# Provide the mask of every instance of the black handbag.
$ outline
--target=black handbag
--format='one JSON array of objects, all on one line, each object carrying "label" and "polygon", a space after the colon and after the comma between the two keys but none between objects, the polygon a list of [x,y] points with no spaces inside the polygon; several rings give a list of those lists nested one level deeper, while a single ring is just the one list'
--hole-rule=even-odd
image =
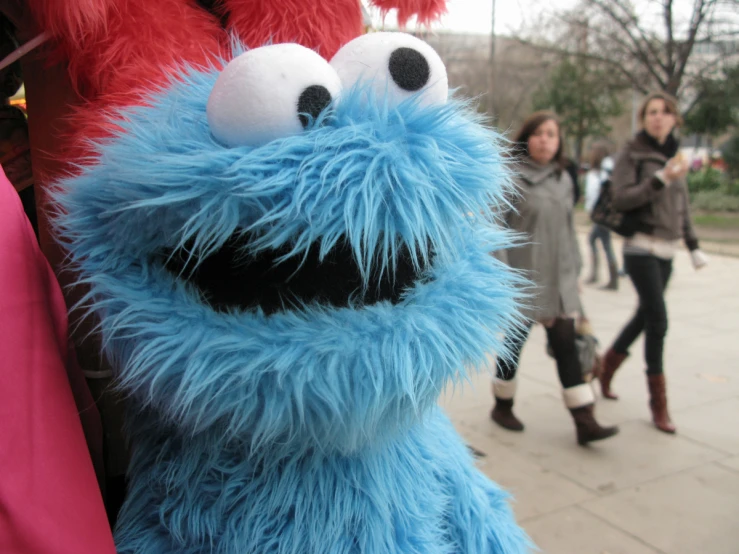
[{"label": "black handbag", "polygon": [[[614,208],[612,194],[612,184],[609,178],[601,184],[599,196],[590,215],[592,221],[596,224],[604,226],[619,235],[625,237],[631,237],[642,227],[640,214],[644,211],[644,207],[637,208],[632,210],[625,211]],[[636,183],[640,181],[641,166],[639,165],[636,172],[637,176]]]}]

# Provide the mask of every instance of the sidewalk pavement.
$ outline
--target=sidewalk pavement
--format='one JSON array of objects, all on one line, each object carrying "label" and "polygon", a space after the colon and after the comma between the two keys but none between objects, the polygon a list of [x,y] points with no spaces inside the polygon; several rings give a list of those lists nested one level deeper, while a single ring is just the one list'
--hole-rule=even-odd
[{"label": "sidewalk pavement", "polygon": [[[545,554],[739,554],[739,316],[739,259],[712,255],[709,266],[694,272],[686,252],[678,253],[667,297],[670,326],[666,343],[665,371],[667,376],[669,407],[678,432],[674,437],[659,432],[651,425],[643,358],[643,343],[640,338],[612,384],[621,397],[617,402],[598,398],[596,415],[603,424],[618,424],[622,432],[614,438],[583,448],[576,445],[574,426],[564,406],[553,360],[545,354],[545,336],[541,327],[535,327],[522,355],[515,412],[527,427],[522,434],[501,429],[488,418],[491,407],[490,375],[472,376],[468,385],[446,393],[440,402],[470,446],[484,454],[478,461],[482,471],[512,493],[516,517]],[[584,286],[583,302],[603,348],[607,348],[636,306],[636,295],[627,277],[615,293]]]}]

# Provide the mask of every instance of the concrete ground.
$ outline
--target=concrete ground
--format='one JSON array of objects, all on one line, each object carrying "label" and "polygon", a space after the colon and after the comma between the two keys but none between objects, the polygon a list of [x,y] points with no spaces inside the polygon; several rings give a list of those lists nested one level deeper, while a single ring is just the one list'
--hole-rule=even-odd
[{"label": "concrete ground", "polygon": [[[489,419],[491,399],[489,374],[472,377],[471,385],[449,392],[440,401],[469,445],[483,453],[478,462],[482,471],[513,494],[515,515],[543,552],[551,554],[739,554],[739,313],[739,259],[712,255],[709,267],[694,272],[686,252],[679,252],[667,297],[670,323],[667,340],[665,365],[670,409],[679,432],[674,437],[659,432],[652,426],[647,401],[642,339],[633,346],[632,355],[617,374],[612,388],[622,396],[618,401],[598,399],[596,415],[605,424],[618,424],[622,432],[612,439],[583,448],[576,444],[573,424],[562,402],[554,362],[545,353],[545,334],[540,327],[535,328],[523,352],[515,411],[527,427],[522,434],[501,429]],[[603,347],[607,347],[634,310],[637,298],[627,277],[616,293],[583,286],[583,302]]]}]

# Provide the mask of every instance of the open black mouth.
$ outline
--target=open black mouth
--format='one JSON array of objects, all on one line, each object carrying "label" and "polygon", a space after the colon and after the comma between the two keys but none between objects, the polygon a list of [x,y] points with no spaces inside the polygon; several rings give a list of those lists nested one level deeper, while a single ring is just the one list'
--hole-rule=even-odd
[{"label": "open black mouth", "polygon": [[299,255],[283,260],[278,260],[291,250],[288,246],[277,250],[261,251],[256,255],[245,254],[245,247],[250,241],[250,234],[236,233],[216,252],[201,260],[190,254],[189,244],[178,250],[159,253],[157,258],[174,277],[189,282],[198,289],[203,300],[216,311],[249,310],[259,307],[267,314],[314,303],[334,307],[347,307],[351,301],[353,305],[368,305],[387,300],[396,305],[401,299],[403,292],[422,280],[431,260],[418,257],[420,267],[414,265],[409,249],[404,246],[399,250],[395,264],[381,272],[373,270],[368,287],[363,289],[361,274],[350,246],[345,242],[338,243],[323,259],[319,259],[320,246],[314,243],[305,256]]}]

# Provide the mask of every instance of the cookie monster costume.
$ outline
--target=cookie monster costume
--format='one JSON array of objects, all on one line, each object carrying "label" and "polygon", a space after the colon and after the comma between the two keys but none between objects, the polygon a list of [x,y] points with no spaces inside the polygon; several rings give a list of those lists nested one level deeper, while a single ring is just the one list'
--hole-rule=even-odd
[{"label": "cookie monster costume", "polygon": [[515,553],[528,551],[530,542],[514,520],[504,492],[482,475],[436,401],[443,388],[501,348],[499,334],[517,321],[518,278],[489,253],[510,244],[508,234],[494,225],[491,211],[505,201],[509,181],[495,134],[480,125],[472,110],[449,98],[445,68],[436,53],[422,41],[401,33],[371,33],[346,44],[328,61],[298,44],[275,44],[247,50],[236,47],[231,57],[205,69],[194,67],[178,72],[147,104],[118,113],[116,135],[95,144],[95,161],[60,185],[57,226],[90,292],[85,301],[97,316],[106,354],[117,371],[119,386],[130,396],[129,431],[132,447],[129,494],[119,519],[115,540],[120,554]]},{"label": "cookie monster costume", "polygon": [[[70,307],[86,294],[89,288],[77,282],[77,273],[64,270],[67,253],[58,245],[49,223],[50,191],[63,176],[95,161],[94,141],[112,136],[109,114],[146,103],[153,88],[161,86],[175,72],[188,67],[205,69],[227,54],[234,39],[249,48],[278,43],[299,43],[329,60],[341,46],[364,33],[369,22],[362,5],[387,13],[394,13],[400,23],[410,18],[427,23],[436,19],[445,11],[447,0],[247,0],[14,0],[3,3],[2,11],[14,21],[20,42],[48,41],[36,51],[22,58],[24,83],[28,99],[30,143],[39,219],[39,237],[43,252],[50,261],[65,292],[65,300]],[[99,334],[94,331],[95,318],[84,318],[82,310],[70,313],[72,340],[104,423],[104,472],[100,474],[109,517],[114,521],[124,494],[129,458],[122,427],[126,407],[112,384],[116,372],[100,355]]]}]

